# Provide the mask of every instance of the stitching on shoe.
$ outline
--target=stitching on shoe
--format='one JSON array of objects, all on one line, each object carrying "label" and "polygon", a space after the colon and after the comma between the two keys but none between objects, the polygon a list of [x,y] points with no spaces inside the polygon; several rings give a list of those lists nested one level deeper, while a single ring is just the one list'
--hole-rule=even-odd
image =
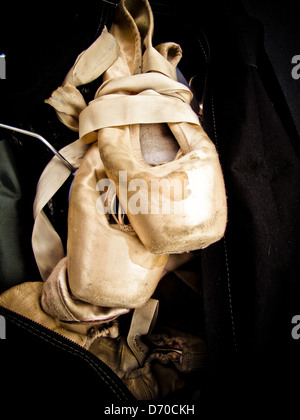
[{"label": "stitching on shoe", "polygon": [[134,55],[135,53],[133,64],[134,62],[134,72],[136,72],[137,68],[141,69],[142,62],[137,58],[141,55],[141,38],[139,30],[132,16],[125,3],[125,0],[123,0],[122,3],[122,8],[121,12],[126,19],[128,23],[129,27],[134,39]]},{"label": "stitching on shoe", "polygon": [[[59,282],[55,282],[57,285],[57,291],[60,297],[61,303],[62,301],[63,306],[67,312],[73,320],[78,322],[79,320],[75,317],[74,316],[67,306],[64,300],[62,291],[62,287],[59,280]],[[66,271],[66,277],[67,275],[67,269]]]}]

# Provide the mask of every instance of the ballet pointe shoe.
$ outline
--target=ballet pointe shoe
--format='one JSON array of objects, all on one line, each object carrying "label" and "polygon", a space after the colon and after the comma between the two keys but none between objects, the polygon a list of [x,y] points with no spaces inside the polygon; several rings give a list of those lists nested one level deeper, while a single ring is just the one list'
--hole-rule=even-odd
[{"label": "ballet pointe shoe", "polygon": [[68,220],[67,261],[67,267],[68,283],[72,296],[87,303],[103,307],[128,309],[140,307],[150,299],[161,277],[168,255],[154,255],[146,249],[130,225],[116,222],[109,213],[110,204],[106,204],[101,193],[102,188],[99,183],[108,186],[110,182],[107,178],[105,170],[100,158],[97,142],[90,147],[75,176],[70,196]]},{"label": "ballet pointe shoe", "polygon": [[[226,195],[222,172],[215,147],[200,125],[198,117],[192,109],[190,105],[193,96],[188,87],[176,80],[176,67],[181,57],[181,47],[171,43],[160,45],[157,50],[152,47],[153,17],[148,1],[144,0],[127,1],[121,0],[119,7],[117,17],[110,31],[118,43],[120,52],[119,57],[103,75],[103,83],[98,90],[93,101],[79,115],[79,132],[84,141],[89,142],[97,133],[99,151],[107,174],[116,186],[118,196],[132,226],[142,242],[149,251],[156,254],[173,253],[181,253],[204,248],[217,241],[224,235],[227,219]],[[171,162],[158,161],[154,164],[145,159],[144,149],[148,147],[154,157],[160,142],[165,146],[177,144],[177,152]]]}]

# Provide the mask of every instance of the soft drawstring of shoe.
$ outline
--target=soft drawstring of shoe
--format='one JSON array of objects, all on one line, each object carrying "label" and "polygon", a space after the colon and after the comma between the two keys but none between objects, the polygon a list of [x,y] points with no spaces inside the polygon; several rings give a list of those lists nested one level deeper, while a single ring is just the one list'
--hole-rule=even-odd
[{"label": "soft drawstring of shoe", "polygon": [[115,188],[112,184],[110,184],[105,194],[104,193],[104,198],[103,200],[106,207],[109,211],[107,214],[112,216],[116,223],[118,227],[122,230],[133,230],[133,229],[130,225],[126,224],[125,223],[125,212],[120,202],[119,202]]}]

